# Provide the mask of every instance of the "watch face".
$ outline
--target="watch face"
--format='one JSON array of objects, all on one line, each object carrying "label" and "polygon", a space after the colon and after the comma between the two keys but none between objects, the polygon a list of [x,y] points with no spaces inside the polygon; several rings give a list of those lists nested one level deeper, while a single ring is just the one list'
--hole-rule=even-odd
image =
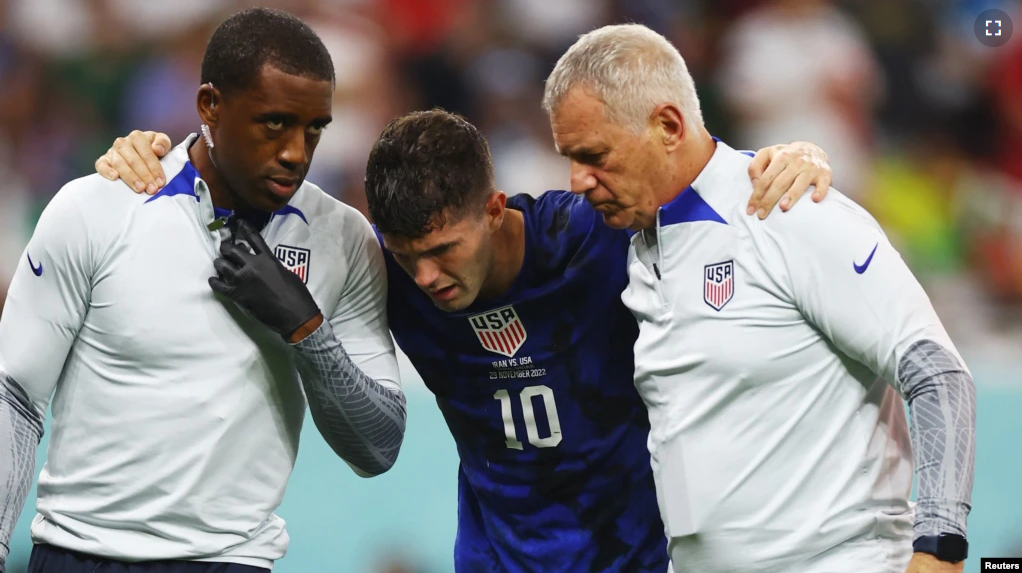
[{"label": "watch face", "polygon": [[937,557],[944,561],[957,562],[964,560],[967,556],[968,548],[968,542],[964,537],[952,534],[941,534],[938,539],[938,546]]},{"label": "watch face", "polygon": [[945,562],[957,563],[966,559],[968,554],[968,541],[962,536],[954,534],[941,534],[938,536],[924,536],[917,538],[913,544],[914,551],[930,554]]}]

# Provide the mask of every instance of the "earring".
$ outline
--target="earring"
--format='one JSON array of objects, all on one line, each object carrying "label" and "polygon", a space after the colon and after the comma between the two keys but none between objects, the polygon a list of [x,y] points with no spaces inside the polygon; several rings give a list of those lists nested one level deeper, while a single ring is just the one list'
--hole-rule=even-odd
[{"label": "earring", "polygon": [[[209,127],[203,123],[200,127],[200,131],[209,149],[213,149],[215,145],[213,141]],[[211,101],[210,105],[211,109],[216,107],[215,101]],[[211,92],[214,88],[212,82],[208,82]]]},{"label": "earring", "polygon": [[211,149],[215,147],[211,134],[209,127],[203,123],[200,127],[200,131],[206,143],[208,148]]}]

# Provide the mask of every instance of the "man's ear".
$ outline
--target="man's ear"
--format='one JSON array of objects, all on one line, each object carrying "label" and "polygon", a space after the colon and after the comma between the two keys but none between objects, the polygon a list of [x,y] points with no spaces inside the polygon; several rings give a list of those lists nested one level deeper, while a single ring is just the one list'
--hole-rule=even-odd
[{"label": "man's ear", "polygon": [[675,104],[665,103],[657,107],[651,115],[651,121],[667,152],[672,152],[679,147],[685,135],[685,126],[684,117],[680,109]]},{"label": "man's ear", "polygon": [[206,83],[199,87],[197,94],[197,110],[202,122],[211,128],[215,128],[218,121],[219,110],[222,100],[220,91],[214,87],[212,83]]},{"label": "man's ear", "polygon": [[485,209],[487,226],[491,232],[496,230],[501,226],[506,210],[506,202],[507,198],[506,194],[498,190],[492,191],[486,202]]}]

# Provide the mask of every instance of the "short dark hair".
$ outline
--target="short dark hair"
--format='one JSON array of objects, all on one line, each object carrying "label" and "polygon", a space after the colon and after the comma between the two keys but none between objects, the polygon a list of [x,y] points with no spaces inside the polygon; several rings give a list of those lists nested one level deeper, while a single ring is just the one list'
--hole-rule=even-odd
[{"label": "short dark hair", "polygon": [[268,64],[288,74],[319,80],[335,82],[334,68],[331,57],[323,42],[309,26],[296,17],[284,11],[266,8],[252,8],[233,14],[218,26],[208,42],[201,67],[201,83],[211,83],[223,93],[241,90],[253,87],[263,66]]},{"label": "short dark hair", "polygon": [[457,218],[465,214],[471,207],[481,206],[494,188],[494,168],[488,143],[476,127],[461,116],[438,109],[414,112],[395,119],[386,126],[370,152],[367,166],[365,185],[369,213],[379,232],[412,239],[420,238],[443,225],[448,217]]}]

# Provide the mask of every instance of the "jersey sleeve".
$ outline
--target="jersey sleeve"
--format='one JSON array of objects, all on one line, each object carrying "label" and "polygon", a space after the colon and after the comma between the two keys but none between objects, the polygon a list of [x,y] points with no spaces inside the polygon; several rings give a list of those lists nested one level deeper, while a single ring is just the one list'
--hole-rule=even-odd
[{"label": "jersey sleeve", "polygon": [[71,348],[85,319],[90,299],[94,256],[86,221],[77,204],[76,191],[71,185],[60,191],[43,212],[15,273],[0,322],[0,373],[23,388],[40,415],[45,411]]},{"label": "jersey sleeve", "polygon": [[899,367],[909,350],[923,341],[931,341],[948,350],[957,360],[961,359],[922,287],[874,219],[863,209],[839,193],[818,205],[797,205],[783,217],[777,217],[769,233],[789,274],[789,282],[796,307],[842,352],[862,363],[889,382],[904,395]]},{"label": "jersey sleeve", "polygon": [[400,390],[398,367],[394,345],[388,328],[387,307],[388,279],[383,254],[377,236],[366,219],[359,217],[359,228],[353,237],[357,242],[357,248],[351,248],[348,273],[340,299],[335,309],[327,317],[336,335],[354,364],[371,378],[388,388]]}]

